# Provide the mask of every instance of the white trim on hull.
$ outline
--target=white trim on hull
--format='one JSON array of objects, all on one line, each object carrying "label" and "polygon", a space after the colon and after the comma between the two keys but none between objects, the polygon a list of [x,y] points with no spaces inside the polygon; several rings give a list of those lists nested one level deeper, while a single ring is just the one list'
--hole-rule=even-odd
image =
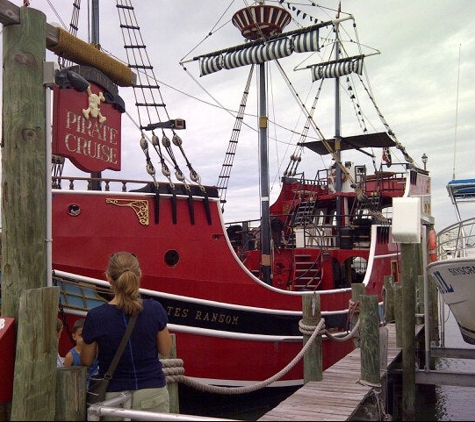
[{"label": "white trim on hull", "polygon": [[463,338],[466,343],[475,344],[475,259],[468,257],[466,258],[456,258],[433,262],[427,266],[428,273],[436,284],[437,288],[443,299],[455,317]]}]

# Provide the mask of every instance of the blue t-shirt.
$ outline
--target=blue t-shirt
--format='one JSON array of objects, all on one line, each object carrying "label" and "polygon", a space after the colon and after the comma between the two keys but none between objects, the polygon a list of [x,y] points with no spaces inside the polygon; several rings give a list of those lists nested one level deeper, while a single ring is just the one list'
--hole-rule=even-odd
[{"label": "blue t-shirt", "polygon": [[[97,375],[98,371],[98,361],[96,356],[92,365],[87,367],[87,372],[86,379],[87,387],[89,384],[89,379],[93,376]],[[78,353],[74,347],[72,348],[68,351],[72,354],[73,358],[72,366],[81,366],[80,358],[80,354]]]},{"label": "blue t-shirt", "polygon": [[[167,313],[160,303],[152,299],[145,299],[143,303],[143,310],[139,314],[130,338],[109,384],[108,391],[111,392],[149,388],[160,388],[167,385],[158,354],[157,339],[158,332],[163,330],[168,322]],[[86,345],[96,341],[98,345],[99,376],[102,377],[108,369],[120,344],[128,323],[129,317],[114,305],[105,304],[90,310],[87,315],[82,332],[83,339]]]}]

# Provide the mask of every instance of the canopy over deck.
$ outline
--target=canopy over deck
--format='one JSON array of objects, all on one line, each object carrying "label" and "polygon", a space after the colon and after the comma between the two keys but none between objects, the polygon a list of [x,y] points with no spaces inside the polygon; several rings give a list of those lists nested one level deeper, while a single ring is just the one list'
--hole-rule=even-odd
[{"label": "canopy over deck", "polygon": [[[367,134],[345,137],[341,137],[339,150],[341,151],[353,149],[372,148],[376,148],[393,147],[397,145],[395,143],[386,132],[379,132],[377,133]],[[336,140],[333,138],[322,141],[313,141],[299,144],[310,149],[320,155],[325,155],[330,153],[327,148],[325,142],[331,147],[333,151],[337,151],[335,146]]]},{"label": "canopy over deck", "polygon": [[462,201],[467,200],[475,200],[475,179],[461,179],[457,180],[453,180],[448,183],[447,188],[449,194],[453,199]]},{"label": "canopy over deck", "polygon": [[459,179],[450,181],[447,185],[447,190],[451,199],[452,203],[454,204],[458,220],[461,221],[462,219],[458,204],[463,203],[475,202],[475,179]]}]

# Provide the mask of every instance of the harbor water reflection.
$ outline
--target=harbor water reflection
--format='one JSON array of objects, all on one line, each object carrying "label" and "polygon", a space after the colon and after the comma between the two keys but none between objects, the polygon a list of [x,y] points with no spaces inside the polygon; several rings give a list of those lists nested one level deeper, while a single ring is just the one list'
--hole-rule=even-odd
[{"label": "harbor water reflection", "polygon": [[[475,385],[471,387],[439,386],[418,386],[416,401],[417,405],[416,412],[416,417],[418,421],[468,421],[474,419],[473,402],[475,395]],[[447,307],[445,307],[445,315],[446,319],[445,328],[445,347],[452,348],[458,348],[475,349],[475,347],[463,341],[460,331],[454,318]],[[466,373],[475,373],[475,360],[468,359],[438,358],[436,362],[436,370]]]}]

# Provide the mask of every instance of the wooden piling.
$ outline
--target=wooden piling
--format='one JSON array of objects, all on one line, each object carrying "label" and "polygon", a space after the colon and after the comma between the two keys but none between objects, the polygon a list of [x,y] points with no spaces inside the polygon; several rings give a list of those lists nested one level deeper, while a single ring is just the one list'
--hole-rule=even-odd
[{"label": "wooden piling", "polygon": [[47,274],[46,215],[46,183],[50,183],[51,175],[46,173],[46,109],[45,90],[43,86],[43,63],[46,57],[46,42],[45,38],[46,16],[40,11],[26,7],[20,7],[20,25],[3,26],[3,56],[2,165],[2,315],[18,319],[18,309],[20,296],[24,289],[46,287]]},{"label": "wooden piling", "polygon": [[[359,303],[361,296],[365,294],[365,285],[361,283],[351,283],[352,295],[352,300],[354,304]],[[351,323],[353,328],[355,326],[360,316],[360,311],[358,307],[356,307],[351,317]],[[355,336],[353,340],[355,348],[360,347],[360,336]]]},{"label": "wooden piling", "polygon": [[15,363],[11,420],[26,421],[45,420],[49,421],[54,420],[55,414],[57,357],[58,345],[56,326],[59,297],[59,287],[46,287],[37,289],[29,289],[24,291],[21,296],[19,306],[19,313],[21,317],[17,322],[17,342]]},{"label": "wooden piling", "polygon": [[[19,10],[19,23],[3,26],[2,143],[2,244],[1,248],[2,296],[1,315],[16,318],[18,328],[13,396],[11,411],[11,420],[52,420],[54,416],[56,355],[57,351],[57,339],[55,327],[59,300],[59,291],[36,291],[47,286],[46,186],[50,181],[50,166],[46,162],[46,102],[43,84],[43,66],[46,56],[46,15],[41,11],[22,6]],[[17,7],[8,2],[2,2],[2,23],[5,22],[5,9],[10,13]]]},{"label": "wooden piling", "polygon": [[361,320],[360,324],[361,334],[361,381],[371,384],[380,384],[380,366],[381,368],[380,357],[379,328],[378,295],[361,295],[360,300],[361,309],[360,316]]},{"label": "wooden piling", "polygon": [[[178,382],[167,382],[167,388],[169,393],[170,405],[170,413],[174,413],[178,414],[180,413],[179,408],[179,395]],[[176,336],[173,332],[170,336],[172,341],[172,348],[168,356],[164,356],[159,355],[160,359],[177,359],[176,340]]]},{"label": "wooden piling", "polygon": [[[322,341],[321,335],[318,335],[310,346],[307,352],[304,356],[304,383],[311,381],[321,381],[323,377]],[[303,324],[307,326],[317,326],[321,319],[320,300],[320,296],[316,294],[311,295],[306,295],[302,296],[303,317]],[[307,343],[311,335],[303,333],[303,346]]]},{"label": "wooden piling", "polygon": [[86,382],[87,366],[72,366],[70,367],[63,367],[57,368],[56,377],[56,394],[55,421],[86,421]]},{"label": "wooden piling", "polygon": [[402,285],[402,374],[403,391],[402,406],[403,420],[410,421],[415,420],[415,364],[416,340],[414,335],[416,322],[415,313],[416,303],[415,298],[416,292],[415,288],[420,266],[419,255],[419,244],[407,243],[401,243]]},{"label": "wooden piling", "polygon": [[425,293],[424,288],[424,275],[419,275],[416,280],[416,302],[415,307],[416,317],[416,324],[424,324],[424,316],[425,308],[424,303],[426,291]]},{"label": "wooden piling", "polygon": [[394,283],[394,276],[384,276],[384,319],[386,323],[394,322],[395,318],[394,311],[395,304],[394,303],[394,294],[395,290]]},{"label": "wooden piling", "polygon": [[395,305],[394,310],[395,319],[396,337],[396,347],[402,347],[402,333],[403,329],[402,324],[403,313],[402,304],[402,284],[398,283],[394,287],[394,301]]}]

